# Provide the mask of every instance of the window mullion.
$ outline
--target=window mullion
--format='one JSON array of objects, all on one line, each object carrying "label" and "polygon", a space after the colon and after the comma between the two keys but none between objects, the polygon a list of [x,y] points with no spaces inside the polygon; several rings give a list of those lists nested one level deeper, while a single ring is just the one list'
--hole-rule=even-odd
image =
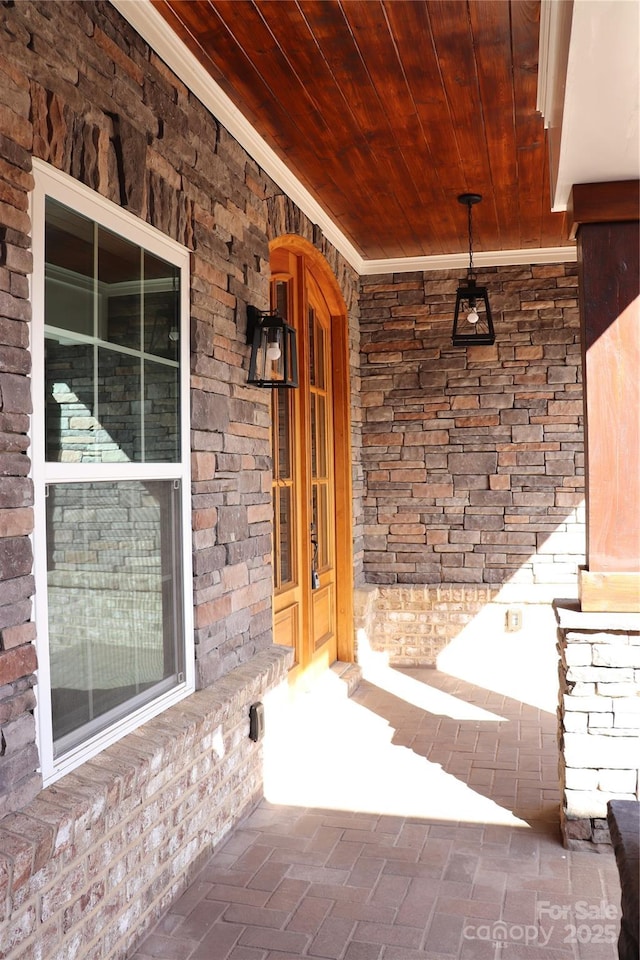
[{"label": "window mullion", "polygon": [[141,417],[140,428],[141,445],[140,458],[144,463],[146,459],[145,420],[145,361],[144,357],[145,345],[145,332],[144,328],[145,316],[145,284],[144,261],[144,251],[142,247],[140,250],[140,315],[139,319],[140,337],[140,419]]},{"label": "window mullion", "polygon": [[94,338],[93,351],[93,401],[94,416],[96,423],[100,423],[99,392],[99,359],[98,340],[100,332],[99,325],[99,229],[98,224],[94,222],[93,227],[93,334]]}]

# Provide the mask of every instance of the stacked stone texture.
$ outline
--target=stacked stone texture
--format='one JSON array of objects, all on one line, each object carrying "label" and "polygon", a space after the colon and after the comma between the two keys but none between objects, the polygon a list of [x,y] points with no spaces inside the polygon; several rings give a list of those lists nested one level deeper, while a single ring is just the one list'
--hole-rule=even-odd
[{"label": "stacked stone texture", "polygon": [[[35,705],[35,627],[30,621],[33,590],[31,535],[33,528],[33,488],[31,483],[28,433],[31,408],[29,334],[31,314],[28,277],[32,271],[29,206],[29,194],[34,185],[31,170],[32,133],[29,81],[8,58],[0,57],[0,642],[0,815],[31,800],[40,787],[33,712]],[[28,38],[23,28],[18,28],[23,44]]]},{"label": "stacked stone texture", "polygon": [[[228,829],[259,791],[260,755],[254,750],[244,767],[245,723],[237,721],[228,763],[244,784],[227,804],[204,780],[195,790],[215,828],[196,826],[193,836],[177,826],[186,809],[164,816],[157,799],[150,798],[140,852],[108,842],[110,828],[97,818],[91,836],[93,865],[86,859],[85,834],[68,839],[74,823],[93,822],[93,778],[104,763],[108,766],[106,798],[132,820],[123,829],[129,839],[137,832],[142,790],[112,786],[120,765],[120,750],[111,750],[73,774],[69,803],[57,803],[51,787],[34,800],[41,788],[33,716],[36,626],[32,621],[32,563],[33,499],[28,451],[31,405],[29,335],[30,310],[32,157],[37,157],[78,180],[191,250],[190,305],[193,592],[198,686],[209,687],[216,703],[245,711],[247,695],[225,686],[240,671],[243,687],[254,697],[267,688],[251,686],[272,641],[270,395],[247,385],[246,304],[268,307],[269,240],[281,233],[301,233],[328,259],[349,307],[353,386],[357,389],[357,277],[317,229],[294,206],[108,2],[30,2],[2,4],[0,27],[0,469],[0,816],[6,815],[0,846],[0,871],[4,884],[1,954],[17,958],[126,955],[125,939],[116,930],[140,919],[108,901],[104,870],[125,871],[141,862],[129,881],[116,878],[125,899],[150,916],[167,904],[207,841]],[[183,774],[166,753],[159,763],[181,788],[191,778],[199,783],[202,759],[185,747]],[[65,890],[58,904],[46,908],[38,892],[59,879]],[[158,724],[135,734],[143,752],[155,749]],[[353,531],[361,560],[362,527]],[[166,734],[167,751],[183,749]],[[126,754],[133,772],[140,758]],[[190,700],[176,709],[190,715]],[[167,864],[177,862],[179,879]]]},{"label": "stacked stone texture", "polygon": [[0,423],[3,439],[0,509],[0,710],[4,754],[0,759],[0,813],[18,806],[38,789],[33,718],[34,625],[30,621],[33,589],[30,535],[33,525],[28,432],[30,411],[29,276],[31,271],[29,195],[33,187],[31,156],[36,156],[71,175],[191,249],[191,414],[195,631],[198,685],[206,686],[270,645],[272,633],[270,394],[247,386],[246,304],[268,307],[269,238],[298,230],[328,256],[349,305],[351,330],[357,330],[357,277],[319,231],[288,201],[241,147],[155,55],[109,3],[28,3],[5,6],[0,43],[0,220],[2,263],[0,267]]},{"label": "stacked stone texture", "polygon": [[[477,281],[488,288],[496,330],[495,345],[454,349],[450,341],[459,272],[448,271],[362,278],[361,329],[365,547],[364,566],[366,580],[378,588],[368,597],[365,630],[370,645],[400,665],[436,664],[439,653],[469,625],[486,604],[544,604],[575,586],[578,565],[584,562],[584,485],[581,378],[576,265],[534,265],[480,269]],[[493,623],[501,631],[506,608],[502,605]]]},{"label": "stacked stone texture", "polygon": [[560,689],[559,711],[560,775],[562,794],[562,828],[565,845],[572,849],[592,848],[610,843],[606,805],[609,799],[640,800],[640,616],[617,614],[590,614],[580,612],[574,604],[557,603]]},{"label": "stacked stone texture", "polygon": [[584,561],[582,403],[576,265],[562,264],[480,269],[477,281],[488,288],[496,330],[496,345],[454,349],[450,336],[459,272],[399,274],[392,277],[367,277],[362,282],[361,323],[365,544],[364,567],[368,582],[380,584],[502,584],[508,581],[526,584],[565,583],[575,581],[577,564]]}]

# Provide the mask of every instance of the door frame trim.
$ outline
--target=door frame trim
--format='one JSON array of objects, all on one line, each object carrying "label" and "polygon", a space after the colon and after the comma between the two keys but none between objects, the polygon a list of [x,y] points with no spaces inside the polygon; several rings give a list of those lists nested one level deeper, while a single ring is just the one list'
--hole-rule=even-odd
[{"label": "door frame trim", "polygon": [[304,265],[318,285],[326,301],[331,317],[331,331],[333,378],[334,493],[335,501],[336,543],[335,567],[336,571],[336,605],[337,659],[343,662],[355,662],[353,543],[351,416],[351,403],[349,325],[348,311],[336,278],[324,256],[305,239],[297,235],[285,234],[270,242],[269,250],[284,249],[295,255],[304,257]]}]

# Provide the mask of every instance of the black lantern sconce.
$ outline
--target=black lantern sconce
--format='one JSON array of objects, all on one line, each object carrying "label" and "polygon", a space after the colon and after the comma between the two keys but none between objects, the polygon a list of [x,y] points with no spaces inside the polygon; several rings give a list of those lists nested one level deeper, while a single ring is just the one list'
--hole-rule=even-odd
[{"label": "black lantern sconce", "polygon": [[248,383],[265,388],[298,387],[297,347],[295,330],[277,314],[263,313],[253,306],[247,306],[247,343],[251,345],[251,350]]},{"label": "black lantern sconce", "polygon": [[495,341],[495,336],[488,296],[486,287],[477,286],[473,265],[472,207],[483,199],[480,194],[464,193],[457,198],[459,202],[468,206],[469,266],[466,280],[462,280],[457,290],[452,336],[452,342],[454,346],[492,345]]}]

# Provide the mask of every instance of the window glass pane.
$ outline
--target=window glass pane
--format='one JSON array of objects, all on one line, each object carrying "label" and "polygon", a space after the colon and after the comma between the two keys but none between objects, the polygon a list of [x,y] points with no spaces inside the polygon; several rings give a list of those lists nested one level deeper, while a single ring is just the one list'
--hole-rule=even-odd
[{"label": "window glass pane", "polygon": [[94,349],[91,344],[79,343],[61,338],[47,337],[45,341],[45,429],[46,459],[50,461],[83,463],[100,461],[102,457],[99,442],[98,422],[94,417]]},{"label": "window glass pane", "polygon": [[48,324],[73,332],[90,336],[94,335],[94,311],[95,295],[94,272],[94,223],[72,211],[60,203],[47,197],[46,203],[45,256],[45,311]]},{"label": "window glass pane", "polygon": [[[294,469],[292,459],[293,399],[292,392],[287,390],[273,390],[272,395],[272,439],[274,542],[274,580],[276,589],[293,584],[298,579],[294,568],[295,560],[293,541],[293,494],[292,485]],[[286,318],[288,310],[289,282],[277,281],[271,285],[272,308]]]},{"label": "window glass pane", "polygon": [[317,418],[316,399],[316,393],[310,394],[310,416],[311,438],[311,475],[314,479],[318,475],[317,470],[317,446],[318,438],[316,416]]},{"label": "window glass pane", "polygon": [[144,352],[169,359],[178,360],[179,340],[179,272],[177,268],[145,251],[144,258]]},{"label": "window glass pane", "polygon": [[326,335],[325,330],[319,322],[316,326],[315,342],[316,356],[316,385],[321,389],[325,389],[326,383],[325,358],[325,343]]},{"label": "window glass pane", "polygon": [[272,288],[274,292],[273,297],[274,303],[273,308],[275,312],[281,316],[284,320],[289,321],[289,291],[290,281],[276,281]]},{"label": "window glass pane", "polygon": [[292,522],[292,511],[291,490],[287,487],[278,489],[279,507],[279,551],[278,555],[279,575],[279,585],[292,582],[291,552]]},{"label": "window glass pane", "polygon": [[[45,314],[47,341],[45,364],[46,454],[47,461],[82,462],[178,462],[180,458],[179,381],[179,269],[55,202],[47,200],[47,254],[53,261],[47,264]],[[144,361],[143,351],[168,361],[163,364]],[[94,259],[94,234],[98,237],[97,255]],[[143,344],[141,317],[145,315]],[[106,349],[107,342],[117,349]],[[97,283],[92,279],[97,270]]]},{"label": "window glass pane", "polygon": [[283,390],[273,390],[273,441],[277,446],[273,459],[276,478],[280,480],[291,480],[291,444],[290,429],[291,421],[290,394]]},{"label": "window glass pane", "polygon": [[308,317],[309,362],[310,384],[314,387],[317,383],[317,360],[316,356],[315,325],[315,313],[313,308],[309,308]]},{"label": "window glass pane", "polygon": [[98,229],[98,316],[98,335],[103,341],[141,351],[142,269],[142,251],[139,247],[103,228]]},{"label": "window glass pane", "polygon": [[316,435],[317,457],[316,461],[317,477],[326,478],[327,474],[327,444],[326,401],[324,396],[320,395],[315,397]]},{"label": "window glass pane", "polygon": [[178,674],[183,671],[180,609],[182,596],[179,526],[179,491],[176,481],[123,481],[49,485],[47,503],[49,637],[53,725],[56,756],[175,685]]},{"label": "window glass pane", "polygon": [[328,492],[325,484],[314,486],[313,504],[314,508],[314,518],[316,525],[316,529],[318,544],[318,569],[323,571],[329,564],[328,510],[328,504],[327,500]]},{"label": "window glass pane", "polygon": [[278,524],[278,512],[279,506],[278,491],[276,487],[272,487],[272,503],[273,525],[273,533],[274,575],[274,590],[280,586],[280,563],[278,555],[278,543],[279,539]]},{"label": "window glass pane", "polygon": [[319,568],[318,559],[318,486],[314,483],[312,487],[311,522],[310,531],[311,529],[311,538],[314,546],[313,565],[316,570]]},{"label": "window glass pane", "polygon": [[144,365],[144,433],[145,461],[174,462],[180,459],[180,436],[178,415],[179,407],[179,372],[177,366],[146,361]]},{"label": "window glass pane", "polygon": [[97,401],[99,423],[99,445],[102,453],[101,462],[141,461],[142,454],[141,380],[140,357],[100,348],[98,354]]},{"label": "window glass pane", "polygon": [[277,427],[279,414],[278,405],[278,391],[274,389],[271,393],[271,422],[274,426],[270,434],[270,440],[272,464],[272,472],[274,480],[278,477],[278,451],[279,431]]}]

